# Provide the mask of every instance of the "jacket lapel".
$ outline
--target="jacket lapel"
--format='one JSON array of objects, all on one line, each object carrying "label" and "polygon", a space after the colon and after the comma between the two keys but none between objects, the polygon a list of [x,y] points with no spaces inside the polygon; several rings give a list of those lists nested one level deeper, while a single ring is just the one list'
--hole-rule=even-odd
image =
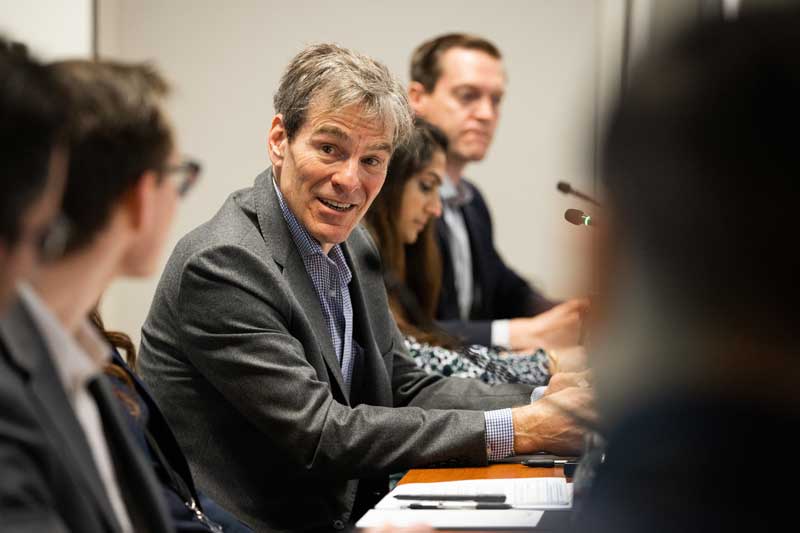
[{"label": "jacket lapel", "polygon": [[33,321],[21,302],[17,302],[9,311],[5,319],[0,322],[0,332],[5,340],[10,355],[18,365],[28,371],[30,388],[43,430],[48,434],[55,453],[59,455],[64,467],[71,472],[95,501],[105,520],[113,531],[121,530],[108,499],[84,433],[67,397],[53,362]]},{"label": "jacket lapel", "polygon": [[275,261],[282,269],[287,282],[301,305],[311,324],[326,365],[338,388],[340,398],[347,403],[347,395],[339,361],[336,355],[323,313],[319,298],[283,217],[278,199],[274,189],[272,168],[271,167],[257,177],[254,190],[255,206],[261,233]]},{"label": "jacket lapel", "polygon": [[[364,258],[366,254],[377,253],[361,246],[358,239],[352,235],[342,247],[345,256],[353,275],[349,287],[350,298],[353,310],[353,326],[354,344],[361,347],[360,359],[354,367],[352,388],[354,398],[371,405],[379,405],[392,406],[391,397],[382,396],[382,391],[391,391],[392,387],[379,348],[376,344],[372,326],[369,320],[370,313],[363,294],[384,290],[383,277],[379,272],[366,271],[360,267],[366,262],[353,260],[356,258]],[[361,383],[369,383],[368,389],[361,389]],[[353,235],[362,230],[361,226],[354,229]]]}]

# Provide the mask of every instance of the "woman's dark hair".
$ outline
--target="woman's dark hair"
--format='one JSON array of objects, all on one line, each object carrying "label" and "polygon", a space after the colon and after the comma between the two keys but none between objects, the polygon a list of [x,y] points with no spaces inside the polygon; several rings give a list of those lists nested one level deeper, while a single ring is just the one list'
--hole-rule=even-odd
[{"label": "woman's dark hair", "polygon": [[[427,224],[414,244],[406,245],[402,241],[397,223],[406,182],[429,164],[437,152],[447,153],[448,141],[443,132],[423,119],[416,117],[413,131],[408,141],[397,148],[390,161],[384,186],[365,216],[366,222],[377,242],[384,270],[388,278],[396,282],[387,284],[390,307],[402,332],[421,340],[445,345],[453,343],[446,336],[413,318],[421,313],[428,322],[432,324],[441,286],[441,258],[435,238],[434,220]],[[416,310],[407,308],[412,303],[398,293],[404,289],[416,298]]]},{"label": "woman's dark hair", "polygon": [[[94,308],[89,315],[90,320],[98,330],[115,349],[122,351],[125,359],[130,367],[135,369],[136,357],[136,350],[134,345],[129,336],[122,332],[106,330],[104,323],[97,308]],[[115,394],[134,418],[138,418],[141,414],[141,410],[136,399],[137,394],[135,389],[135,385],[128,374],[124,370],[113,363],[108,363],[103,369],[105,373],[123,382],[130,390],[130,395],[115,386],[114,390]]]}]

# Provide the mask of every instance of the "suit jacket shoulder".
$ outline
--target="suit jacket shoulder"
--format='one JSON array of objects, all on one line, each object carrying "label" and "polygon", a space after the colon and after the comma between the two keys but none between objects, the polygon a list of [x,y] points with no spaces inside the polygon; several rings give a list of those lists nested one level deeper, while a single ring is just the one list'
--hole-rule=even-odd
[{"label": "suit jacket shoulder", "polygon": [[120,531],[94,465],[90,450],[37,329],[23,304],[17,301],[0,322],[1,351],[0,362],[0,468],[3,472],[0,481],[3,523],[13,531],[82,531],[93,532]]},{"label": "suit jacket shoulder", "polygon": [[[0,464],[4,473],[0,481],[0,506],[9,505],[8,513],[16,518],[23,532],[29,526],[35,531],[60,531],[62,526],[68,531],[95,532],[116,532],[121,530],[96,467],[90,446],[61,383],[52,359],[33,320],[22,302],[17,302],[0,322],[0,336],[3,346],[0,373]],[[109,387],[101,375],[97,388],[107,393],[107,401],[97,407],[103,414],[103,424],[110,450],[115,454],[114,469],[129,484],[122,489],[134,527],[155,532],[172,532],[172,527],[158,493],[153,474],[141,456],[136,453]],[[7,509],[0,509],[5,520]],[[34,466],[29,465],[32,457],[35,461]],[[6,469],[13,474],[6,477]]]}]

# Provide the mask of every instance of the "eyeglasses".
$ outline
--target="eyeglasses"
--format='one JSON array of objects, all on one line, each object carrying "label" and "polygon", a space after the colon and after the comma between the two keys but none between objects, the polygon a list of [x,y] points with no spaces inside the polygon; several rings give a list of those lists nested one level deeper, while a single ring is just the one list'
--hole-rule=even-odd
[{"label": "eyeglasses", "polygon": [[162,171],[162,175],[177,180],[177,192],[180,197],[185,196],[199,178],[201,170],[201,164],[197,161],[191,159],[187,159],[179,164],[166,166]]}]

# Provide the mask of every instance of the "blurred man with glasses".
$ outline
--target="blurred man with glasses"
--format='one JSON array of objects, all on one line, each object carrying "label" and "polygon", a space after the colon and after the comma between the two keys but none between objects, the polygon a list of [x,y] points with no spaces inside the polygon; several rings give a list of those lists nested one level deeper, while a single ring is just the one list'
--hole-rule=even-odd
[{"label": "blurred man with glasses", "polygon": [[[173,531],[173,526],[154,472],[135,442],[103,368],[111,361],[111,347],[86,318],[108,286],[117,276],[140,277],[153,273],[180,195],[186,193],[198,176],[199,164],[180,160],[172,127],[161,107],[169,86],[151,67],[104,62],[68,61],[49,67],[70,100],[68,183],[64,190],[61,223],[44,242],[48,257],[33,282],[19,286],[19,301],[0,323],[0,336],[6,348],[10,369],[0,371],[19,378],[6,389],[13,392],[3,412],[14,416],[8,424],[9,446],[15,443],[12,470],[19,482],[10,486],[5,463],[0,481],[0,501],[10,509],[0,508],[6,528],[6,516],[11,517],[10,531],[73,531],[90,532]],[[35,481],[38,492],[32,497],[25,488]]]}]

